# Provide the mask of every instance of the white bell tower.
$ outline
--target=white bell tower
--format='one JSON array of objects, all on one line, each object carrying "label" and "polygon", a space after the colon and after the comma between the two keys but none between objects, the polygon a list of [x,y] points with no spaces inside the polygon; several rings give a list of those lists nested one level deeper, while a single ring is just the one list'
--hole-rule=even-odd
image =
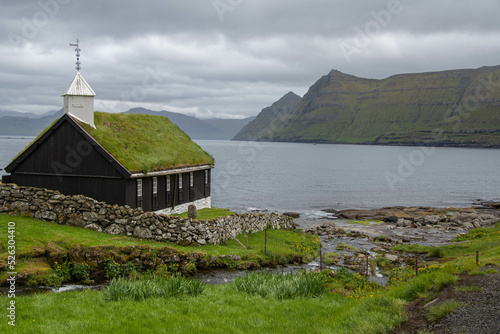
[{"label": "white bell tower", "polygon": [[81,64],[79,60],[81,50],[78,45],[79,41],[77,39],[76,44],[70,44],[70,46],[76,46],[76,53],[77,59],[76,66],[77,74],[63,93],[64,105],[63,110],[64,112],[85,123],[90,125],[95,128],[94,121],[94,99],[95,93],[80,73]]}]

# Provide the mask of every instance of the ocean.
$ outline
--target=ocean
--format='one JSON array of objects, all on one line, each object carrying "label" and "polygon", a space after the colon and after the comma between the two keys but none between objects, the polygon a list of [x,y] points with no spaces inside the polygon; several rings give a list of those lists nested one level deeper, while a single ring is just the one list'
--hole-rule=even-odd
[{"label": "ocean", "polygon": [[[216,140],[195,140],[198,144],[215,158],[215,167],[212,174],[212,206],[228,208],[236,212],[271,211],[294,211],[311,218],[324,216],[323,208],[339,210],[350,208],[365,209],[389,206],[401,206],[468,207],[478,200],[500,201],[500,151],[495,149],[453,148],[435,148],[386,146],[283,143],[244,142]],[[28,137],[0,136],[0,168],[4,169],[16,154],[34,138]]]}]

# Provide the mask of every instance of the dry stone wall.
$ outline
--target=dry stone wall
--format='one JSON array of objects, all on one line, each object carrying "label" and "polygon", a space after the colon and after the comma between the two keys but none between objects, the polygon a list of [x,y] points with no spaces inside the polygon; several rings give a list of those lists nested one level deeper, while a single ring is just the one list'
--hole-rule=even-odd
[{"label": "dry stone wall", "polygon": [[293,218],[276,213],[262,214],[240,214],[208,220],[197,220],[174,217],[142,211],[142,209],[133,209],[128,206],[111,205],[80,195],[66,196],[57,191],[31,187],[24,187],[13,184],[0,183],[0,212],[15,213],[50,221],[60,224],[76,226],[114,235],[126,235],[151,240],[190,244],[195,243],[202,245],[209,244],[219,244],[230,237],[247,231],[252,232],[262,231],[266,228],[281,229],[290,229],[295,227]]}]

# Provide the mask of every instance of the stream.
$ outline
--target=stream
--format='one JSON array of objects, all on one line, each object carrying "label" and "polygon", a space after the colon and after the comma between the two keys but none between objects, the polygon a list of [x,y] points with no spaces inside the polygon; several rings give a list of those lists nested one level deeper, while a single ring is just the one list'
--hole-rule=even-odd
[{"label": "stream", "polygon": [[[371,261],[375,261],[376,253],[372,250],[380,248],[380,243],[374,242],[373,238],[380,236],[385,236],[395,240],[405,238],[407,243],[418,243],[422,245],[437,246],[446,244],[456,236],[456,232],[451,232],[438,229],[397,228],[389,224],[372,222],[368,225],[354,224],[325,215],[324,217],[308,217],[296,219],[297,227],[305,230],[312,227],[319,226],[327,222],[334,223],[336,228],[341,228],[348,232],[360,232],[366,234],[370,238],[338,237],[330,238],[326,236],[320,236],[323,255],[332,252],[344,255],[353,254],[348,250],[337,250],[338,244],[350,245],[356,249],[368,253]],[[193,277],[209,284],[223,284],[231,282],[238,277],[243,275],[248,271],[234,269],[201,270]],[[100,290],[108,285],[104,283],[92,286],[77,284],[66,284],[58,288],[46,287],[19,287],[17,295],[27,295],[37,293],[59,293],[69,291],[82,291],[87,289]],[[259,269],[264,272],[293,273],[304,270],[308,271],[320,269],[319,257],[308,264],[279,266],[275,268],[269,268]],[[387,278],[376,268],[374,275],[369,276],[369,281],[375,281],[383,285],[387,283]],[[339,267],[322,265],[322,268],[336,269]]]}]

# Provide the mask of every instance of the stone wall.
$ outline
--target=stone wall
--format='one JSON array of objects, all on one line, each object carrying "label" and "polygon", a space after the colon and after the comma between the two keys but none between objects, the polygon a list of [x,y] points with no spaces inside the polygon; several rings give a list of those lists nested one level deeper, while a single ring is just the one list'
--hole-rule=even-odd
[{"label": "stone wall", "polygon": [[14,184],[0,183],[0,212],[20,214],[58,223],[92,229],[114,235],[124,234],[138,238],[189,244],[196,243],[201,245],[208,244],[219,244],[227,239],[232,235],[235,236],[245,231],[254,232],[261,231],[266,228],[283,229],[294,228],[293,218],[276,213],[264,214],[240,214],[208,220],[194,220],[168,216],[149,212],[144,212],[140,209],[133,209],[128,206],[111,205],[80,195],[68,196],[61,194],[57,191],[38,188],[18,186]]}]

